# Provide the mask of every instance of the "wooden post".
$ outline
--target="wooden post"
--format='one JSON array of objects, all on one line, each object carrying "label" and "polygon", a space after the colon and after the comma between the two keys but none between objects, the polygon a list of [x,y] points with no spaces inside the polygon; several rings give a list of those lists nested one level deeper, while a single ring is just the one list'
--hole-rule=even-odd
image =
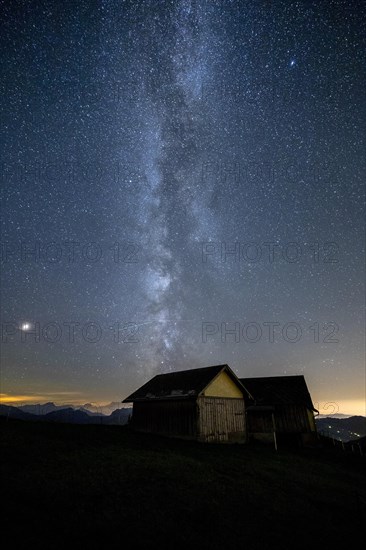
[{"label": "wooden post", "polygon": [[274,415],[272,412],[272,416],[273,432],[273,436],[275,449],[276,451],[278,450],[277,443],[276,435],[276,431]]},{"label": "wooden post", "polygon": [[249,418],[246,408],[245,411],[245,424],[246,438],[246,442],[248,442],[252,441],[252,439],[250,431],[250,425]]}]

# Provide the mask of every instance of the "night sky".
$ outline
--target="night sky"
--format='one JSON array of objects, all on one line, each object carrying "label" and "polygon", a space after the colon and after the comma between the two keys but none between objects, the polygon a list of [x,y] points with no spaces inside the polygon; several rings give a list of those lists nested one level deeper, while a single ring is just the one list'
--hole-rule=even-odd
[{"label": "night sky", "polygon": [[157,373],[228,363],[240,377],[303,374],[319,412],[365,414],[364,221],[365,131],[365,18],[361,2],[331,1],[275,2],[192,0],[152,1],[1,1],[2,95],[1,299],[2,311],[1,393],[5,403],[40,402],[74,403],[119,401]]}]

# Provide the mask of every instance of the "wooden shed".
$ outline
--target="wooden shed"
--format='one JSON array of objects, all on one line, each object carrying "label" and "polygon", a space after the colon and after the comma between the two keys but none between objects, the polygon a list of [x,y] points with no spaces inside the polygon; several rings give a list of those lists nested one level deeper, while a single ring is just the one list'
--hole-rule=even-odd
[{"label": "wooden shed", "polygon": [[133,410],[131,424],[134,430],[208,442],[246,442],[245,409],[244,395],[246,390],[227,364],[157,375],[125,399],[122,402],[133,402]]},{"label": "wooden shed", "polygon": [[289,376],[246,378],[239,379],[253,398],[249,399],[245,393],[248,437],[267,441],[296,442],[303,444],[315,442],[316,438],[316,426],[313,412],[318,412],[314,406],[303,375],[299,375]]}]

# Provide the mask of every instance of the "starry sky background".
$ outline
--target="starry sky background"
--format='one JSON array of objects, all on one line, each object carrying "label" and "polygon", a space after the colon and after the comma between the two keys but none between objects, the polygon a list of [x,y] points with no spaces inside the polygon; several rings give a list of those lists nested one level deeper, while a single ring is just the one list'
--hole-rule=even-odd
[{"label": "starry sky background", "polygon": [[[74,2],[1,0],[3,68],[1,117],[3,132],[1,224],[2,314],[1,392],[5,401],[118,402],[156,373],[226,363],[240,376],[304,374],[314,401],[320,411],[365,414],[364,220],[365,130],[365,19],[362,3],[337,1],[135,1],[94,0]],[[294,322],[303,330],[297,342],[293,324],[283,338],[282,328]],[[222,322],[227,329],[239,326],[239,339],[222,331]],[[243,252],[240,257],[222,254],[236,246]],[[253,322],[263,331],[257,342],[253,330]],[[276,323],[272,342],[267,323]]]}]

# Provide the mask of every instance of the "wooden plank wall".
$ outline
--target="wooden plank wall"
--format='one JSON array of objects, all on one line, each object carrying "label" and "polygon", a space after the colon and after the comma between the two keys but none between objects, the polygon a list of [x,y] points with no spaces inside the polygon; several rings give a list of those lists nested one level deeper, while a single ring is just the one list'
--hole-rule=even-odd
[{"label": "wooden plank wall", "polygon": [[194,400],[172,400],[174,401],[139,402],[135,402],[133,406],[132,427],[136,430],[174,436],[194,438],[197,432],[197,421],[196,404]]},{"label": "wooden plank wall", "polygon": [[265,411],[257,412],[248,411],[247,416],[248,431],[251,433],[272,433],[273,431],[272,413]]},{"label": "wooden plank wall", "polygon": [[198,438],[202,441],[211,442],[238,441],[242,442],[246,440],[245,425],[245,415],[244,400],[239,398],[201,397],[197,401],[199,411],[198,424]]},{"label": "wooden plank wall", "polygon": [[287,406],[280,409],[276,409],[275,415],[276,431],[280,433],[304,433],[312,431],[310,426],[308,413],[307,408],[303,406],[291,405],[292,406]]},{"label": "wooden plank wall", "polygon": [[[281,407],[282,408],[277,407],[274,414],[275,418],[276,433],[307,433],[316,431],[315,423],[311,414],[306,407],[294,405]],[[272,413],[264,411],[248,411],[248,431],[251,433],[268,433],[273,431],[272,417]]]}]

